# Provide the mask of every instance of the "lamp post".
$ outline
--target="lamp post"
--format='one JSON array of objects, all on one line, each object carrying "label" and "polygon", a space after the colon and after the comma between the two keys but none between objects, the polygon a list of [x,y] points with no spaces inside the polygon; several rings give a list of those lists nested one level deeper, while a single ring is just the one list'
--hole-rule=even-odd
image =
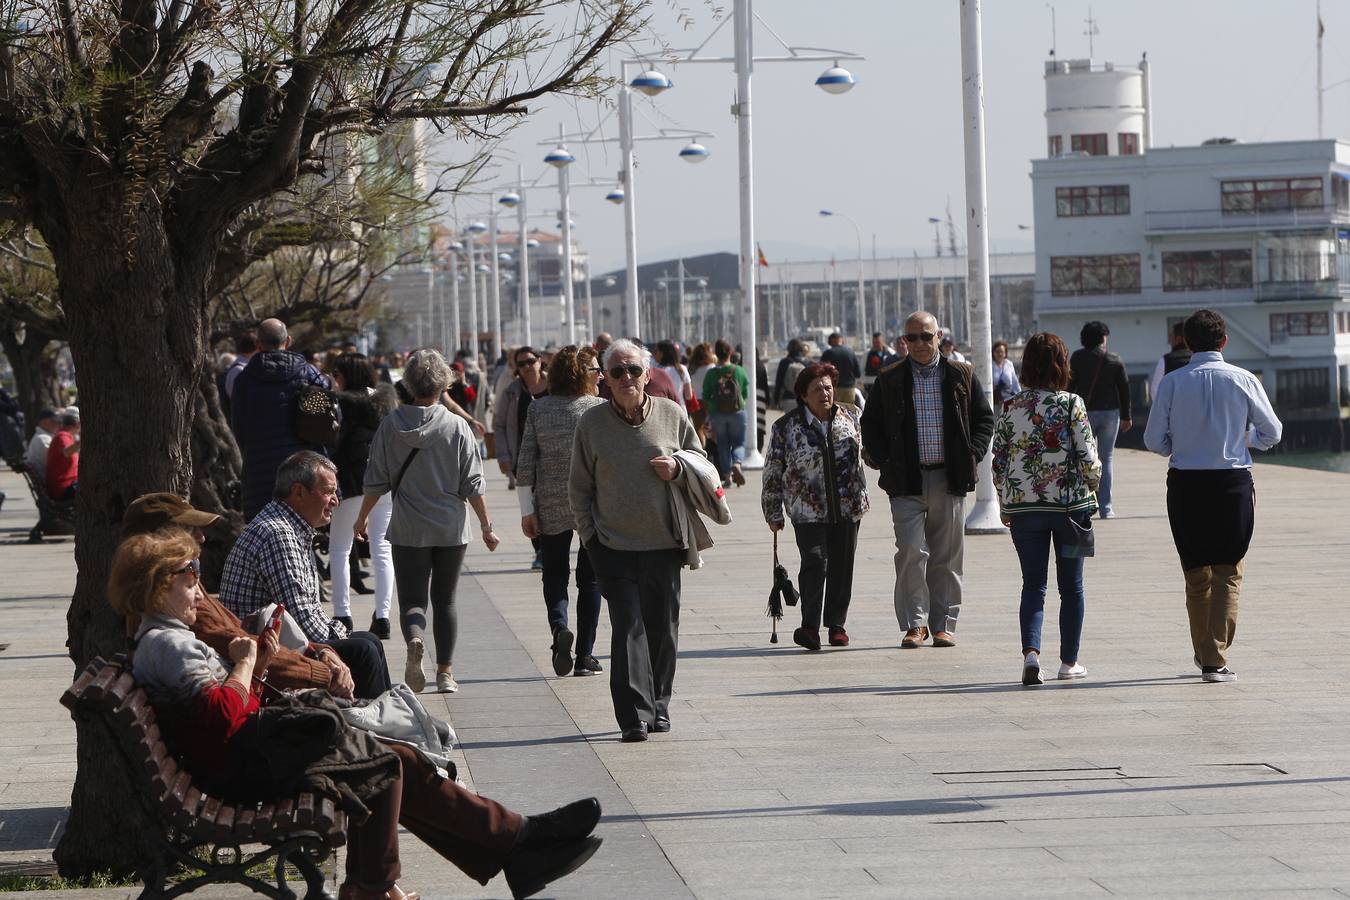
[{"label": "lamp post", "polygon": [[569,344],[575,344],[576,340],[575,317],[573,299],[571,244],[571,228],[568,168],[575,158],[566,148],[562,140],[562,130],[560,126],[558,146],[545,155],[544,161],[558,170],[562,240],[562,281],[564,294],[565,320]]},{"label": "lamp post", "polygon": [[525,186],[523,166],[518,166],[516,189],[503,194],[499,199],[498,203],[517,212],[519,235],[516,259],[518,284],[517,290],[520,327],[524,345],[532,345],[529,290],[528,247],[526,224]]},{"label": "lamp post", "polygon": [[[672,51],[664,58],[673,63],[733,63],[738,84],[732,113],[737,120],[738,147],[740,230],[741,340],[743,359],[749,383],[749,396],[746,410],[747,420],[752,426],[756,419],[757,385],[756,257],[754,247],[753,204],[753,169],[751,111],[751,77],[754,62],[792,62],[833,60],[834,64],[816,79],[815,84],[831,95],[850,91],[856,82],[852,75],[838,65],[837,61],[863,59],[854,53],[786,45],[768,28],[769,32],[783,47],[787,55],[756,57],[752,51],[753,21],[752,0],[734,0],[733,23],[735,53],[733,57],[703,57],[698,54],[712,39],[712,35],[696,48],[686,51]],[[744,464],[748,468],[762,468],[764,460],[755,441],[750,439]],[[725,18],[712,34],[725,25]]]},{"label": "lamp post", "polygon": [[[970,316],[973,362],[988,401],[992,403],[992,374],[987,219],[986,166],[982,64],[981,13],[980,0],[959,0],[961,30],[965,176],[967,222],[968,310]],[[964,525],[968,534],[999,533],[1006,530],[1001,522],[994,488],[990,455],[987,451],[980,463],[975,502]]]},{"label": "lamp post", "polygon": [[464,245],[458,241],[454,241],[449,246],[451,301],[453,335],[448,348],[453,357],[462,347],[462,328],[459,289],[460,276],[459,271],[459,253],[464,250]]},{"label": "lamp post", "polygon": [[822,208],[819,212],[820,217],[839,217],[850,223],[854,228],[857,241],[857,260],[858,266],[857,279],[856,312],[859,335],[860,346],[865,346],[867,331],[865,319],[864,278],[863,248],[860,229],[855,220],[846,214]]},{"label": "lamp post", "polygon": [[465,227],[468,264],[469,310],[470,308],[469,324],[471,335],[469,349],[473,362],[477,362],[479,350],[479,322],[477,292],[477,280],[478,276],[475,247],[478,235],[487,230],[487,225],[475,220]]}]

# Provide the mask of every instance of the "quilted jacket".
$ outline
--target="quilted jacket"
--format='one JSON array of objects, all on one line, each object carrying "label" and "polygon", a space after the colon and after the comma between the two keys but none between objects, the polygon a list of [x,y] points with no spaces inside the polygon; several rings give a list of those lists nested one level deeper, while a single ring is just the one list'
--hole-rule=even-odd
[{"label": "quilted jacket", "polygon": [[845,404],[835,406],[831,413],[828,440],[804,405],[780,417],[774,424],[764,471],[761,501],[765,518],[768,523],[783,523],[785,506],[788,519],[795,523],[832,523],[859,521],[869,508],[865,473],[861,461],[861,433],[858,413],[854,407]]}]

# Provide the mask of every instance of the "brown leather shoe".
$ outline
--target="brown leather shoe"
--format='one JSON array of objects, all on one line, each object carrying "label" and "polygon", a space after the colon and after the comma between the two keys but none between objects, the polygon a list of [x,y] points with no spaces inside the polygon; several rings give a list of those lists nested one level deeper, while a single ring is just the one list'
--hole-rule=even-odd
[{"label": "brown leather shoe", "polygon": [[420,900],[420,894],[416,892],[406,892],[397,883],[393,885],[386,891],[374,891],[365,889],[355,882],[349,881],[344,883],[339,887],[338,900]]},{"label": "brown leather shoe", "polygon": [[927,639],[929,634],[929,629],[926,627],[910,628],[906,633],[901,643],[901,648],[906,649],[916,649],[922,647]]},{"label": "brown leather shoe", "polygon": [[952,647],[956,646],[956,641],[953,635],[948,632],[944,631],[935,633],[933,637],[933,647]]}]

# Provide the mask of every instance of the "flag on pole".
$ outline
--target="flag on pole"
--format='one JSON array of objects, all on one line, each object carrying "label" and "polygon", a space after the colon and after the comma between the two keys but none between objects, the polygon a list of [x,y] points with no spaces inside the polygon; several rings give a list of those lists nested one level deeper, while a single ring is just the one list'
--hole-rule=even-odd
[{"label": "flag on pole", "polygon": [[768,267],[769,264],[762,250],[762,248],[757,242],[756,246],[757,258],[757,264],[761,267]]}]

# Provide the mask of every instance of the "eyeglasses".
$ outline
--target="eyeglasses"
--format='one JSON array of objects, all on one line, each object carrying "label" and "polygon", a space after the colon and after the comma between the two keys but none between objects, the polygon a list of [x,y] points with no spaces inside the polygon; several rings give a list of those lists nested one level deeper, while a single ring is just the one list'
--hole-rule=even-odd
[{"label": "eyeglasses", "polygon": [[187,563],[181,568],[173,571],[173,575],[186,574],[190,573],[192,576],[192,581],[195,582],[200,578],[200,561],[197,557]]},{"label": "eyeglasses", "polygon": [[604,370],[599,366],[591,366],[584,369],[589,373],[600,373]]},{"label": "eyeglasses", "polygon": [[536,356],[524,359],[519,359],[515,362],[518,367],[523,366],[530,366],[540,362],[540,357]]},{"label": "eyeglasses", "polygon": [[625,375],[635,380],[639,378],[645,370],[643,367],[635,364],[613,366],[610,368],[608,373],[611,378],[617,380],[622,380]]},{"label": "eyeglasses", "polygon": [[905,333],[903,336],[905,341],[911,343],[930,342],[936,337],[935,333],[923,332],[919,334]]}]

